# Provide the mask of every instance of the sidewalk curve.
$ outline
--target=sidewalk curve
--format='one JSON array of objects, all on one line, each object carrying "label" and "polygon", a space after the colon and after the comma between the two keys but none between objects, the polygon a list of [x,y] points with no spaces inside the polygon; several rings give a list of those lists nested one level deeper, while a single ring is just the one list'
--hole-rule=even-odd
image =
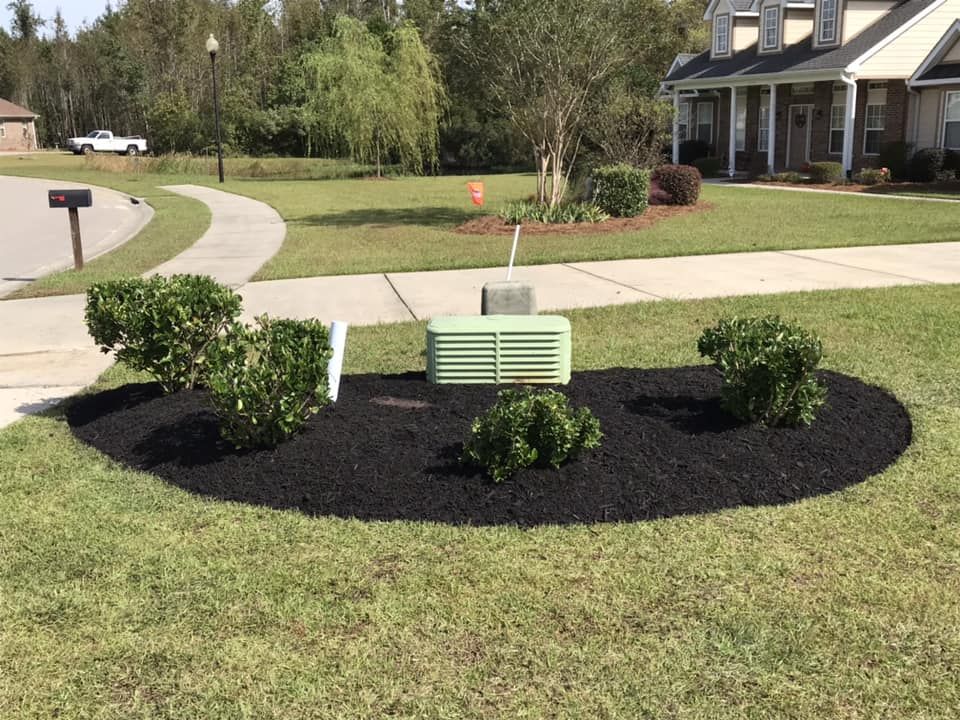
[{"label": "sidewalk curve", "polygon": [[163,186],[163,189],[201,201],[210,208],[212,217],[210,226],[206,233],[188,249],[168,261],[149,271],[146,275],[202,274],[211,276],[219,282],[232,287],[237,287],[245,283],[280,249],[286,234],[286,226],[280,215],[267,204],[242,196],[196,185]]}]

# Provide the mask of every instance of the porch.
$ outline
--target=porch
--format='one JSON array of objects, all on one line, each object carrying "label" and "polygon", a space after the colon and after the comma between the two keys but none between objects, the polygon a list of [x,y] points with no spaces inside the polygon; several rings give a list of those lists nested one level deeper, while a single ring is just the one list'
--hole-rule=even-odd
[{"label": "porch", "polygon": [[713,156],[719,157],[731,177],[738,171],[774,173],[785,169],[797,170],[806,162],[832,161],[841,163],[848,174],[865,167],[877,167],[881,150],[885,143],[904,140],[907,122],[908,90],[905,80],[850,80],[842,78],[809,82],[738,85],[726,87],[673,89],[675,120],[673,128],[673,162],[680,160],[680,142],[697,138],[710,145]]}]

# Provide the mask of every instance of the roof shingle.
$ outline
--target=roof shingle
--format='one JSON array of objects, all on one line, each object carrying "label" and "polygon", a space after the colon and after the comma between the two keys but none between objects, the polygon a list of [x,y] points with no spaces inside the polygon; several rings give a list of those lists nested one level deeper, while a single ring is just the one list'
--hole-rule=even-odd
[{"label": "roof shingle", "polygon": [[37,118],[36,114],[7,100],[0,98],[0,118],[29,119]]}]

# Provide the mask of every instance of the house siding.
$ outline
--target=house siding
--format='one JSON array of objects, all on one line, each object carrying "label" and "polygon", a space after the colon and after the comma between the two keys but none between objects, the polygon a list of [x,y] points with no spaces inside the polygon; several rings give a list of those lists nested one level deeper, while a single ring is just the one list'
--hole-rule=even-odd
[{"label": "house siding", "polygon": [[894,7],[898,3],[887,0],[852,0],[845,4],[842,33],[843,42],[845,43]]},{"label": "house siding", "polygon": [[[25,121],[21,119],[0,119],[0,124],[3,128],[3,132],[0,132],[0,151],[30,151],[37,149],[35,125],[33,120]],[[24,125],[27,129],[26,138],[24,134]]]},{"label": "house siding", "polygon": [[755,18],[735,18],[733,34],[733,47],[736,52],[747,49],[758,41],[758,20]]},{"label": "house siding", "polygon": [[949,0],[931,12],[903,34],[863,63],[857,74],[857,78],[874,79],[897,78],[909,78],[930,52],[942,38],[945,31],[960,14],[960,0]]},{"label": "house siding", "polygon": [[813,28],[814,10],[788,9],[785,17],[783,35],[785,45],[791,45],[796,43],[811,35]]}]

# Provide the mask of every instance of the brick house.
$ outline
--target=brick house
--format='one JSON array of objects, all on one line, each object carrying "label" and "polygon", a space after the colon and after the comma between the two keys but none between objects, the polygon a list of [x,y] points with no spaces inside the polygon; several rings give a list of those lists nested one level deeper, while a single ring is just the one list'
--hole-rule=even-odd
[{"label": "brick house", "polygon": [[0,97],[0,151],[28,151],[37,149],[37,138],[35,124],[36,114]]},{"label": "brick house", "polygon": [[960,148],[960,0],[710,0],[704,19],[712,24],[711,48],[698,55],[678,55],[662,85],[676,106],[673,130],[673,160],[678,161],[679,143],[690,138],[707,141],[732,176],[737,169],[766,168],[771,172],[797,168],[805,162],[839,161],[847,172],[878,165],[881,146],[892,141],[908,142],[916,149],[931,147]]}]

